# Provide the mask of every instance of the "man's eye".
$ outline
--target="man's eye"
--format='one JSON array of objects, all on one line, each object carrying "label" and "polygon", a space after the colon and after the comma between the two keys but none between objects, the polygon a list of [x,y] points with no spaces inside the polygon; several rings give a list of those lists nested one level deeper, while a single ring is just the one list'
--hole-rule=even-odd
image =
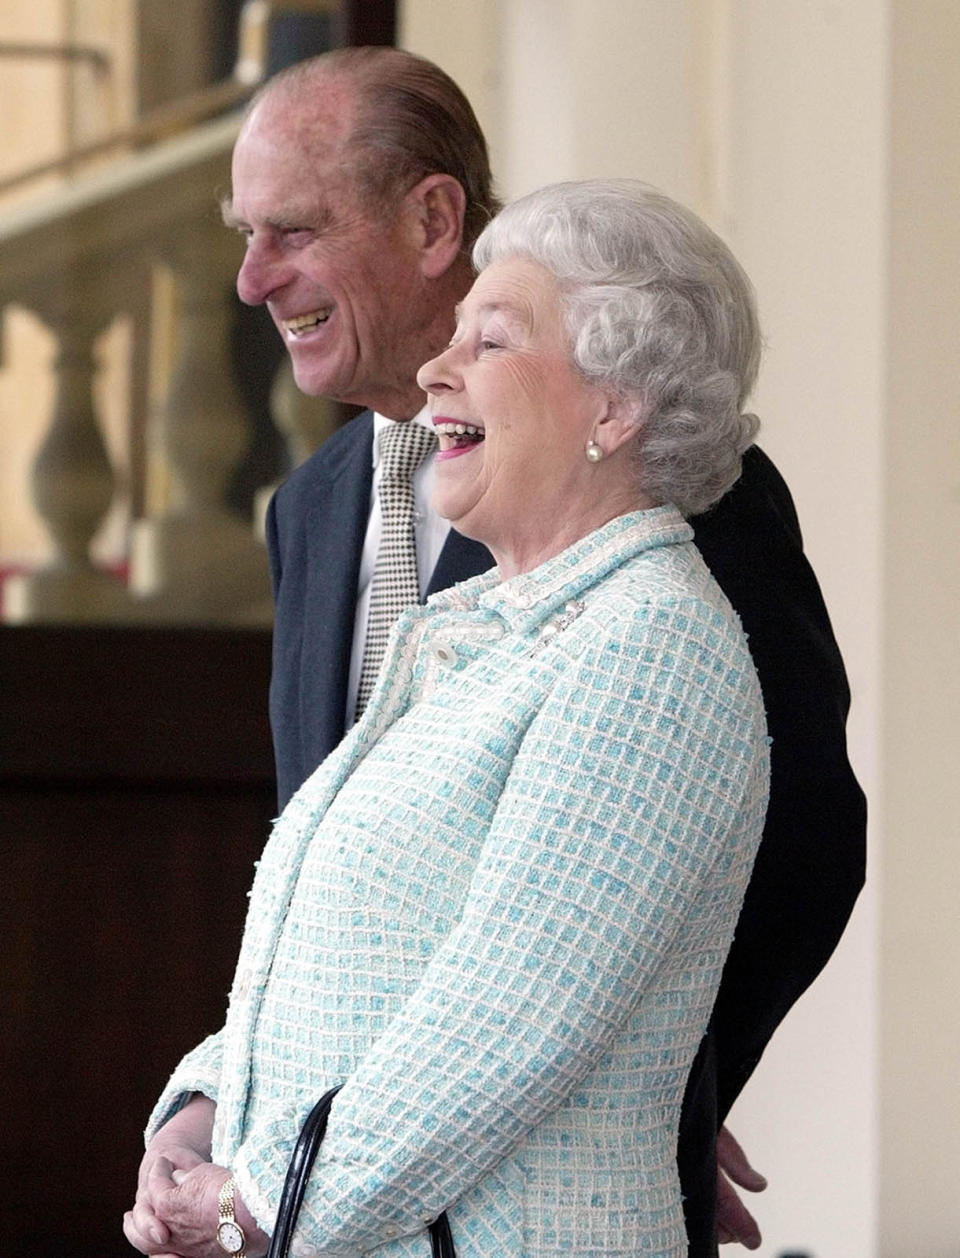
[{"label": "man's eye", "polygon": [[488,338],[481,338],[479,345],[482,350],[494,350],[502,348],[502,344]]}]

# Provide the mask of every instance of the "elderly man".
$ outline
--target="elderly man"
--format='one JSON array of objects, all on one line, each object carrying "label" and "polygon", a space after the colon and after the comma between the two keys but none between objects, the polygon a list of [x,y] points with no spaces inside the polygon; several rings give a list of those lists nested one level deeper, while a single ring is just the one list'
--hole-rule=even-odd
[{"label": "elderly man", "polygon": [[[281,806],[344,734],[364,700],[394,603],[432,592],[491,566],[487,551],[452,531],[430,511],[429,433],[406,458],[412,481],[406,557],[399,555],[380,434],[427,426],[415,371],[451,338],[455,306],[470,285],[469,248],[488,216],[496,211],[484,139],[467,101],[448,77],[429,63],[394,49],[353,49],[325,55],[283,71],[261,91],[248,114],[234,153],[232,200],[224,215],[248,240],[237,289],[247,304],[266,304],[290,354],[299,388],[369,408],[337,433],[277,491],[267,523],[277,609],[271,706]],[[692,1256],[716,1255],[717,1237],[759,1244],[755,1225],[721,1172],[718,1209],[717,1130],[780,1019],[824,965],[843,929],[863,879],[865,807],[846,755],[844,727],[849,698],[844,671],[814,575],[804,558],[798,521],[787,486],[756,447],[745,458],[742,480],[711,513],[693,521],[698,546],[745,624],[764,692],[773,744],[772,796],[764,838],[712,1021],[689,1082],[678,1155]],[[721,1164],[746,1188],[763,1187],[725,1130],[720,1141]]]}]

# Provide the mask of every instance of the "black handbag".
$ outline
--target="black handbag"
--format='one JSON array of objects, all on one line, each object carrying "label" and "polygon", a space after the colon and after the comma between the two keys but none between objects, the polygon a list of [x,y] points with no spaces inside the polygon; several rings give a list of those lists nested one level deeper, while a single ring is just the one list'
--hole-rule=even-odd
[{"label": "black handbag", "polygon": [[[339,1090],[339,1086],[325,1093],[313,1108],[304,1123],[292,1156],[285,1180],[267,1258],[288,1258],[289,1248],[311,1170],[326,1129],[332,1101]],[[442,1212],[429,1226],[433,1258],[456,1258],[452,1235],[446,1213]]]}]

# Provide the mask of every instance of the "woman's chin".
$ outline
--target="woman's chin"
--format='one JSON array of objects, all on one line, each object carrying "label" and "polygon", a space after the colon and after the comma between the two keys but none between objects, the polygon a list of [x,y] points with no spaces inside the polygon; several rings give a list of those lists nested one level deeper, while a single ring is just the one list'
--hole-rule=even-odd
[{"label": "woman's chin", "polygon": [[431,504],[438,515],[449,521],[452,526],[467,536],[472,536],[461,527],[461,523],[466,523],[475,503],[476,495],[465,492],[466,486],[449,483],[448,477],[440,473],[435,478]]},{"label": "woman's chin", "polygon": [[472,536],[467,530],[469,526],[469,512],[465,512],[455,504],[441,504],[435,499],[433,503],[434,508],[439,516],[448,521],[452,528],[466,536]]},{"label": "woman's chin", "polygon": [[434,510],[464,536],[484,543],[501,507],[503,496],[491,479],[485,466],[478,461],[480,457],[475,450],[462,457],[434,464],[435,471],[431,502]]},{"label": "woman's chin", "polygon": [[435,492],[433,502],[434,508],[438,514],[449,522],[452,528],[463,536],[475,541],[484,543],[486,539],[479,515],[464,504],[462,500],[445,503],[441,501]]}]

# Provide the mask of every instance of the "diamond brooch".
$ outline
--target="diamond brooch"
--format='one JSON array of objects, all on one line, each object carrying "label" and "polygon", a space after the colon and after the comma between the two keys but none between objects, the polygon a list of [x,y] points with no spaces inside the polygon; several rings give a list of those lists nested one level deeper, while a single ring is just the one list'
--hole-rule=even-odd
[{"label": "diamond brooch", "polygon": [[584,609],[584,603],[577,599],[572,599],[566,603],[562,611],[556,614],[540,626],[537,639],[533,647],[533,654],[550,644],[556,636],[572,624],[582,613]]}]

